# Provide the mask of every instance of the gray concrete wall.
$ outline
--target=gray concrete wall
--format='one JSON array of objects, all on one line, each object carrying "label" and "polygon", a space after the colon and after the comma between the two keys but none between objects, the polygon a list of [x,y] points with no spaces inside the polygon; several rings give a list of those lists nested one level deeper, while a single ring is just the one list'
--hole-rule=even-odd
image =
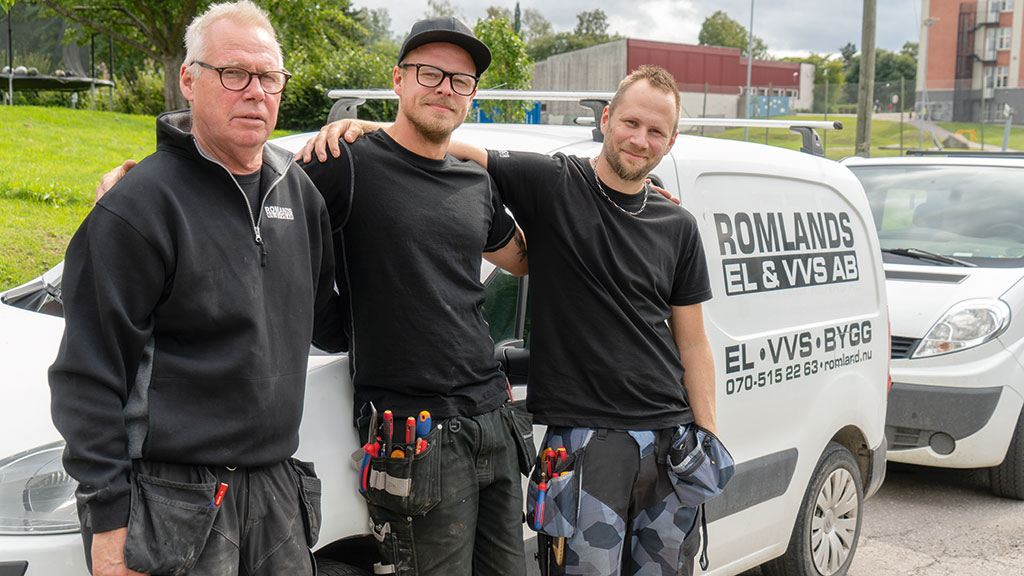
[{"label": "gray concrete wall", "polygon": [[[626,73],[627,51],[627,41],[623,39],[563,54],[556,55],[535,64],[532,89],[548,91],[580,90],[601,91],[614,91]],[[542,122],[566,123],[576,116],[589,114],[588,110],[573,102],[548,102],[546,112],[542,114]]]},{"label": "gray concrete wall", "polygon": [[994,89],[993,98],[987,99],[985,104],[987,121],[992,122],[1005,122],[1005,117],[1003,114],[1004,104],[1008,104],[1013,110],[1013,125],[1019,125],[1024,124],[1024,88]]},{"label": "gray concrete wall", "polygon": [[[954,91],[948,90],[944,91],[928,90],[927,96],[928,118],[935,121],[948,122],[952,121],[954,108]],[[915,111],[915,116],[922,112],[922,107],[924,104],[922,94],[918,90],[917,97],[917,108]]]},{"label": "gray concrete wall", "polygon": [[681,92],[682,117],[703,117],[716,118],[735,117],[740,98],[738,94],[725,94],[707,93],[706,105],[704,92]]}]

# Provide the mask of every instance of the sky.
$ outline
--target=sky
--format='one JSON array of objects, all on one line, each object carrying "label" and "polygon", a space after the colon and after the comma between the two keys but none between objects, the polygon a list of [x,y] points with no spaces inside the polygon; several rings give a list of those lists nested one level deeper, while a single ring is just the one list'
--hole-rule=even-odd
[{"label": "sky", "polygon": [[[570,31],[575,27],[577,13],[600,8],[608,17],[610,31],[629,38],[695,44],[703,21],[717,10],[722,10],[746,28],[750,27],[751,0],[558,0],[520,0],[521,11],[531,7],[541,12],[557,32]],[[754,0],[754,35],[764,40],[771,55],[778,57],[805,55],[810,51],[819,54],[836,53],[849,41],[860,49],[863,2],[856,0]],[[920,24],[921,0],[877,0],[876,47],[896,52],[908,41],[918,42]],[[388,8],[395,36],[404,37],[415,20],[423,18],[428,8],[426,0],[353,0],[353,8]],[[485,15],[487,7],[493,5],[514,9],[515,0],[450,0],[470,26]]]}]

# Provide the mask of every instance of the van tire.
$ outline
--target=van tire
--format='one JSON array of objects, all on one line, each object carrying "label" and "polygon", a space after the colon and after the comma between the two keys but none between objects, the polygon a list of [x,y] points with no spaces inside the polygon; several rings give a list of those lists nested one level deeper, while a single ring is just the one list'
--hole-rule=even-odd
[{"label": "van tire", "polygon": [[327,558],[317,558],[317,576],[368,576],[367,572],[352,566]]},{"label": "van tire", "polygon": [[993,493],[998,496],[1011,499],[1024,500],[1024,411],[1018,418],[1014,433],[1002,464],[989,469],[990,482]]},{"label": "van tire", "polygon": [[[864,497],[862,480],[857,462],[847,448],[835,442],[830,442],[821,456],[807,489],[797,517],[786,553],[762,565],[762,571],[765,576],[845,576],[852,562],[860,533]],[[830,565],[828,557],[816,559],[815,542],[820,540],[823,534],[837,548],[839,561]],[[836,508],[845,518],[846,531],[833,532]],[[820,499],[827,507],[822,511],[817,504]],[[849,532],[850,523],[853,528],[852,538]],[[840,488],[839,494],[835,493],[834,488]],[[849,508],[853,496],[853,509]],[[847,542],[839,534],[845,534]],[[822,554],[829,549],[821,549]]]}]

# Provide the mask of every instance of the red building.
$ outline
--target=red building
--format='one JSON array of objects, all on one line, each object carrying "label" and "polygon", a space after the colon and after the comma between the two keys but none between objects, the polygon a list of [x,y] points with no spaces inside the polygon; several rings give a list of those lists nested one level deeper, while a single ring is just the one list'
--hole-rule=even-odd
[{"label": "red building", "polygon": [[1024,1],[996,0],[963,1],[959,0],[922,0],[922,27],[917,79],[918,106],[925,108],[932,119],[978,122],[982,117],[990,121],[1002,120],[1007,105],[1024,115],[1024,62],[1021,58]]},{"label": "red building", "polygon": [[[709,46],[701,46],[630,39],[623,39],[551,57],[535,64],[533,90],[587,90],[614,91],[623,77],[643,64],[659,65],[667,69],[676,79],[683,98],[684,116],[734,117],[742,115],[742,95],[746,87],[747,61],[739,49]],[[781,100],[785,105],[786,111],[810,109],[813,95],[814,66],[809,64],[754,60],[751,67],[751,93],[764,96],[771,92],[774,107]],[[579,112],[570,104],[558,106],[552,103],[549,114],[573,114]]]}]

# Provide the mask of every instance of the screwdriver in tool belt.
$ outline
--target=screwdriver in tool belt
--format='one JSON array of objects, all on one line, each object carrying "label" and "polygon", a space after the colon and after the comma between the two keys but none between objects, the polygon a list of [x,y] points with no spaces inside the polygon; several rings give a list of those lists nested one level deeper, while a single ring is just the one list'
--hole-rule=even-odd
[{"label": "screwdriver in tool belt", "polygon": [[424,410],[419,413],[418,421],[416,425],[416,434],[417,438],[415,448],[415,454],[418,454],[426,450],[428,443],[424,438],[430,433],[432,423],[431,416],[429,411]]},{"label": "screwdriver in tool belt", "polygon": [[409,416],[406,421],[405,445],[406,457],[413,457],[415,452],[416,440],[416,431],[417,421],[415,417]]},{"label": "screwdriver in tool belt", "polygon": [[534,531],[540,531],[543,525],[543,521],[546,495],[547,485],[543,478],[538,487],[537,503],[534,512]]},{"label": "screwdriver in tool belt", "polygon": [[419,414],[418,422],[416,426],[416,436],[422,438],[429,434],[432,422],[431,419],[431,415],[429,411],[423,410]]},{"label": "screwdriver in tool belt", "polygon": [[390,456],[392,450],[393,436],[393,415],[391,410],[385,410],[383,414],[384,452],[385,456]]}]

